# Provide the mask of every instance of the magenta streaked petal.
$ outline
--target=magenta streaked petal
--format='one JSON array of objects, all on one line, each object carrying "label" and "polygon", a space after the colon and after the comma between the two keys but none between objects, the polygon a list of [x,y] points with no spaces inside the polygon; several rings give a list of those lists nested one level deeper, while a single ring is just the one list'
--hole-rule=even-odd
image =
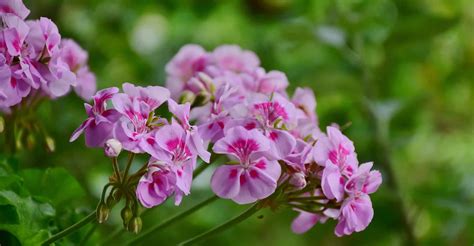
[{"label": "magenta streaked petal", "polygon": [[236,165],[224,165],[217,167],[211,179],[211,187],[214,193],[218,196],[222,198],[232,199],[239,193],[240,189],[240,183],[239,178],[242,174],[243,170],[240,166]]}]

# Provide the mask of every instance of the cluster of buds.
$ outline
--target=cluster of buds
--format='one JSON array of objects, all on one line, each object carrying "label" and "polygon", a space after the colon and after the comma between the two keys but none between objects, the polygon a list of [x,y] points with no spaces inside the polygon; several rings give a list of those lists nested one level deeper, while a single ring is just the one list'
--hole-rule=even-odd
[{"label": "cluster of buds", "polygon": [[[290,98],[286,90],[289,83],[285,74],[279,71],[265,71],[254,53],[233,45],[220,46],[211,53],[196,45],[187,45],[182,48],[166,66],[167,77],[166,88],[155,86],[142,87],[127,83],[123,84],[121,94],[118,88],[109,88],[99,91],[93,98],[93,105],[86,104],[87,119],[72,135],[71,142],[84,133],[87,147],[103,147],[107,156],[114,160],[115,173],[110,179],[112,201],[126,196],[126,206],[121,213],[128,230],[136,232],[142,225],[136,210],[138,203],[147,208],[157,206],[173,196],[176,206],[190,193],[198,158],[205,162],[216,166],[210,182],[211,189],[218,197],[231,200],[239,204],[259,203],[261,207],[289,207],[300,213],[291,226],[294,232],[302,234],[318,222],[324,222],[330,218],[339,221],[334,233],[339,236],[346,235],[365,229],[373,218],[373,210],[369,195],[377,190],[382,181],[379,171],[371,171],[372,163],[359,164],[353,143],[337,127],[329,126],[324,133],[320,130],[316,113],[316,99],[310,88],[297,88]],[[135,154],[146,154],[150,159],[135,174],[128,175],[129,165]],[[118,169],[117,156],[122,149],[129,153],[129,164],[122,174]],[[98,208],[99,221],[103,221],[113,202],[102,201]],[[166,106],[170,115],[156,115],[159,107],[161,113]]]}]

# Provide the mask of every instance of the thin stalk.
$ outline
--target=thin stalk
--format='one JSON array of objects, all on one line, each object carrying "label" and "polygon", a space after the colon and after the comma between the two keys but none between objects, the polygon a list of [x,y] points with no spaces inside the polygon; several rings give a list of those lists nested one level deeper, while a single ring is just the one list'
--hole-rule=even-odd
[{"label": "thin stalk", "polygon": [[307,197],[289,197],[288,200],[291,201],[308,201],[319,200],[328,199],[324,196],[311,196]]},{"label": "thin stalk", "polygon": [[122,181],[119,168],[118,162],[118,158],[117,157],[113,157],[115,158],[112,158],[113,165],[113,169],[116,177],[120,185],[122,182]]},{"label": "thin stalk", "polygon": [[188,216],[195,212],[201,208],[209,204],[218,199],[219,198],[215,195],[211,197],[182,212],[175,215],[159,224],[158,224],[137,236],[126,243],[126,245],[130,245],[136,243],[141,240],[145,238],[149,235],[171,225]]},{"label": "thin stalk", "polygon": [[72,233],[91,222],[95,220],[96,216],[96,211],[93,211],[88,215],[78,222],[74,224],[60,232],[54,235],[48,239],[44,241],[41,245],[49,245],[58,240]]},{"label": "thin stalk", "polygon": [[196,178],[205,170],[211,165],[206,163],[202,163],[194,170],[193,175],[193,179]]},{"label": "thin stalk", "polygon": [[196,244],[197,243],[205,240],[222,232],[243,221],[251,216],[261,209],[260,204],[256,203],[239,215],[220,225],[210,230],[178,244],[180,246]]},{"label": "thin stalk", "polygon": [[127,179],[128,173],[134,158],[135,155],[136,154],[131,152],[129,155],[129,156],[128,160],[123,176],[124,174],[123,179],[125,182]]}]

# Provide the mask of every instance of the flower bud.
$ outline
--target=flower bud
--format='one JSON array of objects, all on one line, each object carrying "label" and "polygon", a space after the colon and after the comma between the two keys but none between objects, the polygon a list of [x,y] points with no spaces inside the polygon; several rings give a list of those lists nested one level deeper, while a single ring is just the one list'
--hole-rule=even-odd
[{"label": "flower bud", "polygon": [[108,219],[109,213],[109,209],[107,205],[103,202],[101,202],[98,207],[97,210],[97,220],[99,223],[103,223],[104,222]]},{"label": "flower bud", "polygon": [[122,149],[122,144],[116,139],[110,139],[106,141],[104,148],[105,155],[108,157],[117,157],[120,153]]},{"label": "flower bud", "polygon": [[195,94],[192,92],[188,90],[186,90],[181,93],[181,96],[179,101],[183,104],[187,102],[193,103],[193,102],[195,99]]},{"label": "flower bud", "polygon": [[127,226],[132,217],[132,209],[131,211],[130,207],[127,206],[125,207],[121,210],[121,215],[123,222],[124,226]]},{"label": "flower bud", "polygon": [[194,99],[192,106],[194,107],[197,107],[205,105],[210,100],[211,96],[209,93],[210,92],[203,91],[196,95],[195,101]]},{"label": "flower bud", "polygon": [[1,134],[4,130],[5,123],[4,118],[0,116],[0,132]]},{"label": "flower bud", "polygon": [[49,136],[46,136],[45,141],[47,150],[50,152],[54,152],[55,150],[55,143],[54,139]]},{"label": "flower bud", "polygon": [[301,189],[305,187],[307,183],[305,177],[304,173],[300,172],[298,172],[293,174],[292,174],[289,180],[289,183],[294,186]]},{"label": "flower bud", "polygon": [[141,231],[142,225],[142,221],[140,217],[133,217],[128,225],[128,231],[132,232],[136,234],[137,234]]}]

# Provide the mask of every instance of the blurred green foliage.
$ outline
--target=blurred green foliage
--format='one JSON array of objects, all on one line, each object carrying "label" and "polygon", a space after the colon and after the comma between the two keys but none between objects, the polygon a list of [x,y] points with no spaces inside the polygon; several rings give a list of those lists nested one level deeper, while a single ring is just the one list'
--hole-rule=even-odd
[{"label": "blurred green foliage", "polygon": [[[353,123],[345,132],[354,140],[361,162],[373,160],[384,176],[384,184],[373,197],[375,216],[371,225],[364,231],[345,238],[338,238],[333,235],[334,222],[317,226],[304,235],[292,235],[289,226],[296,213],[290,211],[262,212],[263,218],[254,217],[208,242],[212,245],[396,245],[405,244],[407,222],[418,243],[424,245],[471,245],[474,241],[474,101],[473,97],[474,75],[474,4],[468,0],[335,0],[254,0],[240,1],[194,0],[182,1],[168,0],[156,1],[134,0],[32,0],[24,2],[32,11],[31,17],[48,16],[57,23],[63,37],[75,38],[89,53],[91,69],[97,74],[99,88],[117,86],[126,81],[142,84],[164,84],[164,65],[182,45],[189,43],[200,44],[210,50],[221,44],[233,43],[256,52],[265,68],[285,71],[291,82],[291,90],[298,86],[310,86],[317,95],[320,124],[322,128],[333,122],[341,124]],[[19,169],[33,168],[42,169],[53,166],[65,168],[46,171],[20,171],[17,178],[23,180],[24,193],[43,197],[50,208],[46,211],[44,206],[25,194],[14,202],[5,195],[4,178],[0,183],[0,218],[4,224],[5,211],[15,209],[21,222],[32,211],[22,211],[23,203],[41,211],[34,216],[54,217],[54,229],[44,224],[31,224],[32,228],[55,232],[80,219],[84,211],[93,209],[112,169],[100,150],[84,148],[83,140],[68,144],[69,135],[85,118],[81,100],[71,95],[53,102],[44,103],[39,110],[38,118],[56,140],[56,153],[48,154],[38,145],[35,151],[20,155]],[[218,201],[176,225],[149,237],[148,243],[170,245],[206,230],[231,217],[244,208],[229,201]],[[209,196],[209,171],[197,179],[192,195],[184,200],[182,207],[176,208],[170,202],[143,215],[144,229]],[[118,205],[111,219],[106,225],[98,227],[89,240],[90,244],[107,241],[119,243],[133,235],[123,232],[117,239],[107,237],[121,225]],[[84,228],[60,243],[65,245],[78,243],[88,229]],[[18,235],[31,237],[26,230]],[[75,178],[64,177],[70,172]]]}]

